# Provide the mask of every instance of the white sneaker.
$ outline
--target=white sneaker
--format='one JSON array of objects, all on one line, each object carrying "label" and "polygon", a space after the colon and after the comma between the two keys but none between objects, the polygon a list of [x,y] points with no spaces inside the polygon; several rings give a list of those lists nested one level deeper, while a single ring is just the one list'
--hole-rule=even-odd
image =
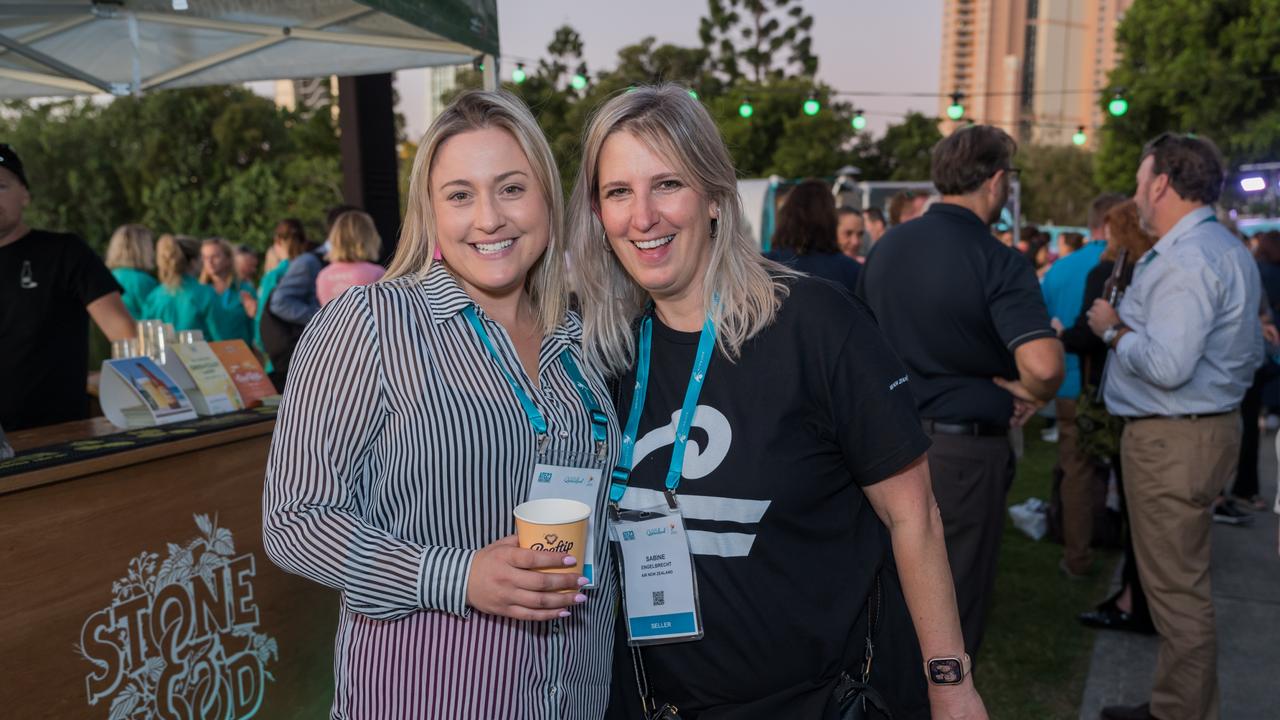
[{"label": "white sneaker", "polygon": [[1057,443],[1059,440],[1059,427],[1055,424],[1054,426],[1041,430],[1040,436],[1043,441],[1053,443]]}]

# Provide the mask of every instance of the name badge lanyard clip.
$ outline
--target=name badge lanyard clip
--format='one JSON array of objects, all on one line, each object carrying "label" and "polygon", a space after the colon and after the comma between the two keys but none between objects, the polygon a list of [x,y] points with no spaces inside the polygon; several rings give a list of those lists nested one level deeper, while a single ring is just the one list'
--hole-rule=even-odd
[{"label": "name badge lanyard clip", "polygon": [[684,454],[700,394],[715,346],[714,322],[709,315],[701,332],[694,364],[684,397],[664,486],[665,507],[623,511],[618,508],[630,479],[638,431],[648,385],[652,343],[652,315],[646,315],[641,324],[634,395],[623,437],[619,463],[611,475],[609,502],[611,544],[617,552],[629,644],[633,650],[633,659],[639,668],[638,647],[644,645],[694,641],[703,637],[696,576],[684,521],[676,496],[682,473]]}]

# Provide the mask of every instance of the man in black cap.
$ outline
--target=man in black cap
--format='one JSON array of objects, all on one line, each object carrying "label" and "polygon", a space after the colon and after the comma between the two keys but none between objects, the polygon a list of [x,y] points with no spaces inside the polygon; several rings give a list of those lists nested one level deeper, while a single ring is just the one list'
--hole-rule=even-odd
[{"label": "man in black cap", "polygon": [[20,157],[8,144],[0,144],[0,426],[9,431],[87,418],[89,405],[86,387],[88,368],[88,320],[90,316],[111,341],[135,336],[137,327],[121,300],[121,289],[95,252],[78,236],[28,228],[22,216],[31,199],[27,179]]}]

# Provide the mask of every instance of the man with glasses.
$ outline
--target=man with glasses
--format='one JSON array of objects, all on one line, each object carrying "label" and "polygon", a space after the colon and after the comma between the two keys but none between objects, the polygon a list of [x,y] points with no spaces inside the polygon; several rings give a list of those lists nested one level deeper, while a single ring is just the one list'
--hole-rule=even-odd
[{"label": "man with glasses", "polygon": [[945,528],[947,546],[968,654],[975,656],[982,640],[1004,522],[1005,498],[1014,476],[1015,458],[1009,436],[1011,426],[1019,426],[1053,397],[1064,376],[1063,350],[1051,324],[1033,268],[1019,253],[1001,243],[990,230],[1008,199],[1015,143],[1006,132],[991,126],[976,125],[956,131],[933,148],[931,176],[942,197],[917,220],[890,228],[871,251],[860,279],[859,294],[871,305],[882,331],[910,371],[906,379],[933,443],[928,455],[934,490]]},{"label": "man with glasses", "polygon": [[1259,273],[1245,246],[1217,221],[1211,204],[1217,201],[1226,175],[1221,156],[1208,138],[1166,134],[1147,144],[1139,163],[1135,199],[1143,226],[1160,240],[1138,260],[1119,312],[1104,300],[1097,300],[1088,312],[1089,327],[1111,347],[1102,387],[1108,411],[1127,419],[1121,442],[1122,471],[1138,570],[1161,641],[1150,703],[1134,707],[1108,707],[1101,714],[1107,720],[1218,720],[1220,709],[1216,662],[1217,647],[1209,572],[1211,505],[1235,473],[1241,439],[1240,404],[1265,353],[1258,311],[1263,296]]}]

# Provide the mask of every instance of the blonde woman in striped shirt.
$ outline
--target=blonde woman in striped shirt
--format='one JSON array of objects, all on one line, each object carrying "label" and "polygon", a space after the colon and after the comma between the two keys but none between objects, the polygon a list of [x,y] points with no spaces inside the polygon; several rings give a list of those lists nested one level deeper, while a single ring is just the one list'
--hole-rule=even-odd
[{"label": "blonde woman in striped shirt", "polygon": [[[546,574],[537,569],[582,563],[583,558],[520,549],[513,536],[512,509],[529,496],[535,467],[549,452],[592,458],[603,468],[616,462],[618,430],[604,382],[580,355],[581,324],[566,308],[562,188],[548,145],[527,108],[505,92],[467,92],[431,124],[418,149],[400,244],[385,280],[344,293],[315,316],[298,346],[273,440],[264,497],[266,551],[280,567],[341,591],[332,718],[383,720],[394,718],[601,718],[609,697],[615,578],[606,553],[595,553],[594,589],[584,590],[582,573]],[[605,547],[603,521],[595,523],[596,547]],[[594,510],[602,515],[605,497],[599,493]]]}]

